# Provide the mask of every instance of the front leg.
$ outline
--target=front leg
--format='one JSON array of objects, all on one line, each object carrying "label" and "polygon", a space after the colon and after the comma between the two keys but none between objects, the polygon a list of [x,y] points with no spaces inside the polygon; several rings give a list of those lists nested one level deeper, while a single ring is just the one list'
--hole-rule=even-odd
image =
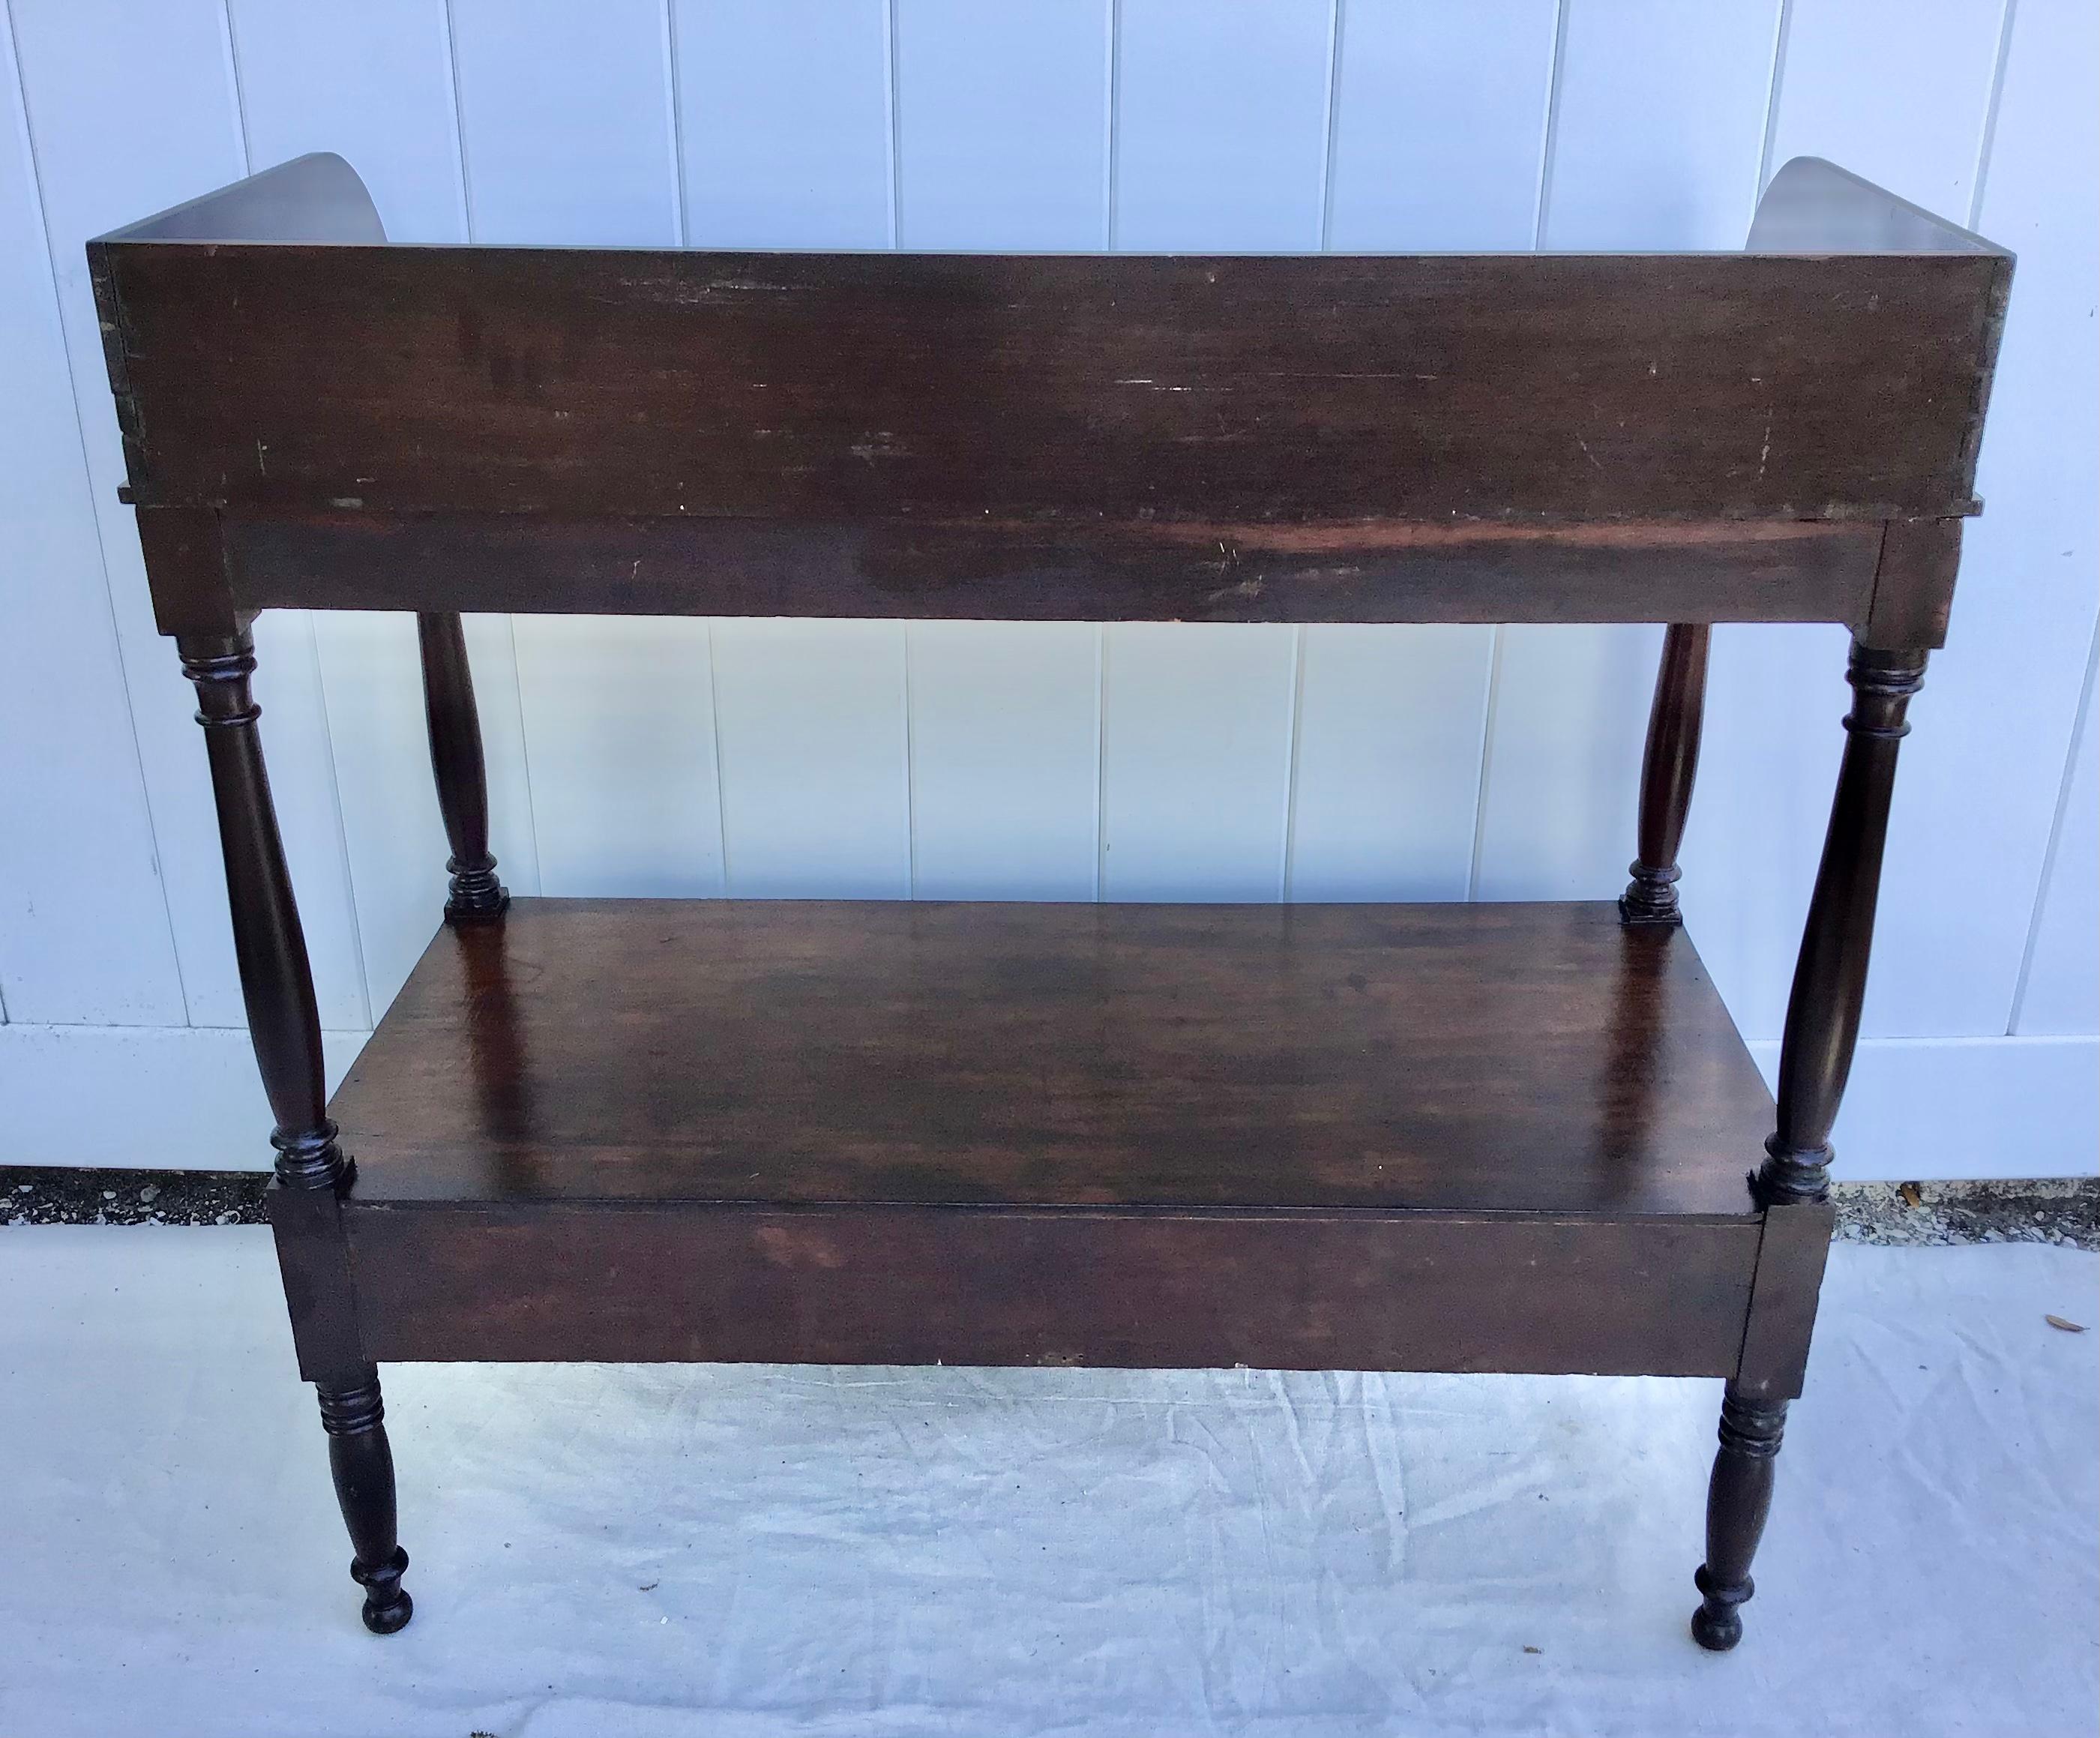
[{"label": "front leg", "polygon": [[398,1544],[395,1474],[377,1371],[361,1383],[343,1387],[316,1385],[320,1413],[328,1438],[331,1473],[341,1511],[353,1545],[351,1578],[366,1590],[361,1617],[367,1629],[377,1634],[391,1634],[406,1626],[412,1614],[412,1601],[399,1584],[409,1559]]},{"label": "front leg", "polygon": [[366,1589],[364,1621],[374,1633],[393,1633],[408,1622],[412,1607],[399,1582],[407,1560],[395,1539],[394,1471],[383,1424],[377,1374],[359,1349],[355,1310],[339,1206],[354,1169],[337,1144],[337,1126],[328,1118],[320,1023],[311,970],[263,761],[251,681],[256,659],[245,621],[230,635],[179,638],[182,663],[199,696],[222,842],[236,953],[251,1039],[275,1123],[276,1176],[271,1211],[302,1373],[316,1383],[338,1498],[354,1545],[353,1578]]},{"label": "front leg", "polygon": [[1715,1652],[1731,1650],[1741,1639],[1742,1624],[1738,1608],[1755,1590],[1749,1571],[1770,1509],[1776,1467],[1788,1409],[1786,1401],[1759,1401],[1742,1396],[1732,1384],[1723,1400],[1718,1452],[1710,1483],[1705,1562],[1694,1578],[1704,1601],[1692,1619],[1692,1635],[1703,1647]]}]

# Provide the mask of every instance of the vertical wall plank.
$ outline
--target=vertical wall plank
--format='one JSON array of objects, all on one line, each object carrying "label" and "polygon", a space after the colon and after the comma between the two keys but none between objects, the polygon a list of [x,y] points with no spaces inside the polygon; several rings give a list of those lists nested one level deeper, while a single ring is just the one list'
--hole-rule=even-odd
[{"label": "vertical wall plank", "polygon": [[1544,227],[1544,245],[1555,249],[1740,249],[1746,236],[1757,195],[1780,19],[1780,0],[1727,0],[1724,4],[1684,6],[1677,0],[1566,0],[1561,74]]},{"label": "vertical wall plank", "polygon": [[880,248],[892,243],[889,42],[885,0],[677,0],[673,9],[688,227],[694,245],[717,246]]},{"label": "vertical wall plank", "polygon": [[1330,194],[1329,245],[1338,250],[1498,250],[1529,248],[1533,241],[1559,7],[1556,0],[1484,0],[1458,8],[1433,0],[1347,0],[1343,10]]},{"label": "vertical wall plank", "polygon": [[661,0],[602,0],[585,8],[559,0],[450,0],[460,119],[474,240],[485,242],[612,245],[664,245],[677,238],[677,195]]},{"label": "vertical wall plank", "polygon": [[[1196,0],[1122,0],[1115,73],[1114,245],[1164,252],[1315,250],[1321,245],[1334,42],[1332,0],[1282,0],[1257,7],[1215,8]],[[1298,635],[1281,628],[1114,624],[1105,633],[1102,694],[1102,897],[1113,899],[1276,900],[1283,895]]]},{"label": "vertical wall plank", "polygon": [[1012,0],[990,7],[976,0],[895,0],[900,245],[912,249],[1086,249],[1106,246],[1107,115],[1112,11],[1109,0]]},{"label": "vertical wall plank", "polygon": [[[2066,199],[2065,176],[2082,173],[2089,204],[2100,195],[2092,169],[2066,157],[2070,83],[2059,79],[2056,97],[2037,84],[1998,109],[2010,152],[1999,192],[2025,208],[1999,237],[2022,254],[1979,485],[1989,511],[1970,531],[1949,646],[1933,659],[1898,779],[1864,1030],[1872,1037],[1992,1035],[2006,1031],[2060,783],[2062,757],[2032,747],[2068,741],[2093,620],[2093,541],[2088,513],[2063,510],[2074,469],[2089,479],[2100,462],[2092,403],[2063,346],[2082,342],[2088,376],[2100,368],[2089,331],[2071,311],[2093,306],[2093,226]],[[1841,743],[1842,634],[1798,626],[1717,633],[1707,739],[1710,760],[1684,847],[1686,909],[1710,967],[1743,1030],[1755,1038],[1778,1033]],[[1997,2],[1892,9],[1842,0],[1794,0],[1781,67],[1771,162],[1803,152],[1832,157],[1965,223],[1997,81]],[[2050,337],[2023,354],[2023,327],[2040,299],[2061,296],[2041,316]],[[2040,7],[2026,27],[2046,29],[2054,7]]]},{"label": "vertical wall plank", "polygon": [[[2092,68],[2100,60],[2100,7],[2041,2],[2015,7],[1979,213],[1979,227],[2019,256],[1977,481],[1988,510],[1969,529],[1948,646],[1935,658],[1912,716],[1892,822],[1884,916],[1867,1007],[1868,1030],[1886,1036],[2004,1032],[2007,1028],[2093,638],[2100,555],[2092,499],[2100,467],[2100,346],[2093,313],[2100,293],[2100,106],[2093,103]],[[1966,117],[1940,112],[1920,121],[1969,131]]]},{"label": "vertical wall plank", "polygon": [[2093,668],[2089,662],[2081,717],[2066,777],[2053,852],[2036,914],[2026,975],[2015,1008],[2012,1030],[2023,1036],[2085,1034],[2100,1029],[2100,975],[2094,968],[2100,954],[2100,708],[2096,708]]},{"label": "vertical wall plank", "polygon": [[1325,626],[1304,630],[1287,892],[1295,900],[1463,899],[1468,894],[1492,640],[1490,629],[1471,626]]},{"label": "vertical wall plank", "polygon": [[0,33],[0,523],[7,527],[7,576],[0,581],[0,641],[55,677],[22,688],[0,718],[0,1006],[16,1021],[182,1025],[186,1014],[97,535],[97,529],[10,33]]},{"label": "vertical wall plank", "polygon": [[905,698],[905,643],[902,624],[891,622],[796,622],[749,620],[714,623],[714,677],[727,891],[735,897],[907,898],[911,884]]},{"label": "vertical wall plank", "polygon": [[1086,624],[911,623],[909,633],[912,825],[916,897],[1088,900],[1096,894],[1099,766],[1097,721],[1100,630]]},{"label": "vertical wall plank", "polygon": [[[1740,248],[1754,212],[1779,19],[1779,0],[1743,0],[1718,7],[1683,7],[1663,0],[1568,0],[1542,226],[1546,245],[1560,249]],[[1476,890],[1485,898],[1610,897],[1620,889],[1632,850],[1638,769],[1660,637],[1654,629],[1511,626],[1502,633],[1481,802]]]},{"label": "vertical wall plank", "polygon": [[[699,620],[606,617],[517,617],[514,629],[521,688],[542,700],[527,717],[527,752],[535,785],[541,891],[548,894],[643,897],[696,897],[721,893],[721,818],[717,809],[708,624]],[[579,697],[573,704],[551,704],[565,693]]]},{"label": "vertical wall plank", "polygon": [[[964,0],[898,0],[894,19],[901,244],[915,248],[1089,249],[1105,242],[1110,8],[1105,0],[1032,0],[990,8]],[[1099,629],[1068,624],[927,623],[909,624],[913,857],[918,897],[1091,899],[1097,891]]]},{"label": "vertical wall plank", "polygon": [[[464,179],[457,134],[450,35],[443,0],[328,0],[289,7],[258,0],[233,0],[230,12],[251,161],[259,168],[318,148],[345,155],[371,190],[390,237],[406,241],[454,242],[467,239]],[[366,982],[375,1013],[383,1012],[437,924],[444,893],[444,844],[430,784],[415,637],[410,619],[316,612],[311,618],[320,668]],[[508,885],[523,893],[538,889],[510,629],[500,620],[474,633],[474,667],[491,791],[492,841]]]},{"label": "vertical wall plank", "polygon": [[1662,637],[1655,627],[1577,628],[1515,625],[1501,633],[1481,796],[1475,893],[1485,900],[1613,898],[1624,884],[1635,837],[1639,763]]},{"label": "vertical wall plank", "polygon": [[[782,621],[716,623],[712,642],[726,885],[733,896],[906,898],[911,890],[905,637],[902,624]],[[796,0],[777,7],[734,0],[683,0],[674,7],[674,43],[689,238],[695,245],[883,247],[893,242],[889,36],[884,0]]]},{"label": "vertical wall plank", "polygon": [[[447,849],[429,761],[419,655],[413,617],[394,611],[315,615],[317,639],[369,993],[375,1017],[388,1007],[438,926],[447,889]],[[489,779],[491,844],[504,882],[516,893],[540,892],[509,617],[469,615],[465,623]]]},{"label": "vertical wall plank", "polygon": [[[1529,248],[1534,236],[1557,13],[1555,0],[1505,0],[1462,12],[1415,0],[1352,0],[1342,9],[1330,182],[1330,245],[1372,250]],[[1301,665],[1288,882],[1291,898],[1464,898],[1470,887],[1493,632],[1485,627],[1307,629]]]},{"label": "vertical wall plank", "polygon": [[1295,676],[1289,634],[1256,625],[1118,624],[1106,630],[1102,690],[1102,898],[1115,900],[1273,901],[1282,898]]},{"label": "vertical wall plank", "polygon": [[1798,155],[1822,156],[1957,222],[1966,222],[1991,112],[1990,99],[2007,0],[1793,0],[1771,127],[1767,173]]},{"label": "vertical wall plank", "polygon": [[[721,884],[706,627],[700,623],[518,616],[510,623],[540,891],[607,894],[716,892]],[[516,7],[455,0],[452,14],[463,151],[475,238],[549,243],[673,244],[682,232],[668,42],[660,6],[629,2],[583,12],[553,4]]]},{"label": "vertical wall plank", "polygon": [[307,0],[289,6],[276,0],[228,0],[250,158],[257,170],[311,151],[333,151],[349,160],[372,194],[391,240],[455,244],[466,237],[463,191],[457,150],[449,34],[444,0]]},{"label": "vertical wall plank", "polygon": [[[243,1018],[204,754],[192,721],[195,699],[152,622],[132,513],[114,498],[125,471],[82,246],[94,235],[240,177],[245,165],[224,12],[217,0],[179,0],[143,10],[108,0],[15,0],[11,16],[108,580],[189,1018],[196,1025],[240,1025]],[[352,1029],[364,1022],[366,1004],[311,632],[302,623],[264,626],[263,734],[325,1026]]]},{"label": "vertical wall plank", "polygon": [[1317,249],[1321,244],[1331,60],[1332,0],[1268,0],[1262,5],[1220,7],[1205,0],[1123,0],[1117,73],[1115,245],[1155,251],[1285,251]]}]

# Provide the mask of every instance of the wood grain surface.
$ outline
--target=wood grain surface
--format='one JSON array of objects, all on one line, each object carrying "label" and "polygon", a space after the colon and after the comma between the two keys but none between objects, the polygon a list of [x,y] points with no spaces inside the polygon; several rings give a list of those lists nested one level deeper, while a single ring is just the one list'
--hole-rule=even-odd
[{"label": "wood grain surface", "polygon": [[438,935],[330,1106],[359,1168],[357,1200],[516,1202],[546,1199],[1445,1209],[1646,1214],[1750,1214],[1745,1179],[1772,1115],[1770,1097],[1689,941],[1680,931],[1621,929],[1614,905],[1198,906],[518,899],[503,923]]},{"label": "wood grain surface", "polygon": [[92,248],[133,491],[143,504],[511,510],[831,519],[982,517],[1021,526],[1161,518],[1215,524],[1507,517],[1888,518],[1970,513],[1974,450],[2010,262],[2000,255],[1002,256],[112,242]]}]

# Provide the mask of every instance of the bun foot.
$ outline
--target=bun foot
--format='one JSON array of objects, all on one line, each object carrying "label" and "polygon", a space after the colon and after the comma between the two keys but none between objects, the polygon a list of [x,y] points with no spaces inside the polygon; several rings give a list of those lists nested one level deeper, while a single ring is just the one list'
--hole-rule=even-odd
[{"label": "bun foot", "polygon": [[1703,1567],[1695,1574],[1695,1582],[1705,1598],[1702,1605],[1695,1612],[1691,1621],[1691,1634],[1701,1647],[1712,1652],[1727,1652],[1735,1648],[1742,1639],[1743,1626],[1738,1607],[1753,1595],[1754,1586],[1747,1579],[1738,1587],[1716,1589]]},{"label": "bun foot", "polygon": [[351,1578],[367,1590],[361,1615],[365,1627],[374,1634],[393,1634],[406,1626],[413,1613],[412,1599],[399,1584],[408,1562],[406,1551],[397,1546],[390,1559],[376,1568],[367,1569],[353,1561],[351,1570]]}]

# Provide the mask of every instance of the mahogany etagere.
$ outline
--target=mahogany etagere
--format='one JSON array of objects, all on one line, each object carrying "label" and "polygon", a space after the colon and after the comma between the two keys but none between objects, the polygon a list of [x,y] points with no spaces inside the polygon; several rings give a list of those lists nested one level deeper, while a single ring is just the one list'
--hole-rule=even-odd
[{"label": "mahogany etagere", "polygon": [[[89,246],[154,607],[201,698],[246,1007],[276,1127],[272,1216],[302,1371],[315,1385],[368,1627],[391,1632],[410,1617],[377,1366],[393,1360],[730,1360],[1638,1373],[1727,1379],[1694,1634],[1711,1649],[1735,1644],[1789,1401],[1799,1393],[1829,1231],[1829,1142],[1858,1026],[1897,747],[1930,648],[1942,644],[2011,262],[2006,253],[1813,159],[1776,178],[1743,254],[1247,258],[774,254],[389,245],[363,185],[338,157],[309,156]],[[1616,905],[1105,906],[509,899],[493,859],[461,610],[1126,620],[1665,623],[1630,884]],[[276,606],[416,611],[452,885],[443,925],[333,1101],[251,695],[253,615]],[[1679,922],[1677,858],[1696,762],[1710,623],[1845,624],[1855,700],[1785,1026],[1776,1108]]]}]

